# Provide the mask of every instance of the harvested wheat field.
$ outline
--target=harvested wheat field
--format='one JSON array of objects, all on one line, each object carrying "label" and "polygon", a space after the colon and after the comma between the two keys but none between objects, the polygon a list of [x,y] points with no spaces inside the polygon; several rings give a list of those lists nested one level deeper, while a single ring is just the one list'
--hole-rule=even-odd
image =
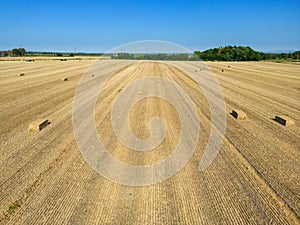
[{"label": "harvested wheat field", "polygon": [[[102,60],[88,76],[84,86],[86,94],[111,74],[98,97],[95,107],[95,120],[98,136],[113,157],[130,165],[149,165],[163,160],[171,154],[180,138],[181,126],[177,112],[167,101],[153,97],[137,102],[128,116],[129,125],[134,136],[144,139],[151,135],[148,126],[151,117],[158,116],[164,120],[166,128],[166,136],[162,143],[154,150],[145,152],[137,152],[122,144],[114,132],[111,120],[112,105],[117,96],[122,95],[126,86],[138,79],[153,76],[166,78],[176,83],[190,96],[199,118],[200,133],[195,152],[184,168],[173,176],[163,181],[152,185],[136,187],[115,183],[97,174],[84,159],[78,148],[74,135],[72,123],[72,110],[76,89],[83,74],[94,63],[92,59],[62,61],[56,60],[37,60],[33,62],[17,61],[0,61],[0,224],[258,224],[299,224],[300,206],[300,63],[246,62],[209,62],[205,68],[198,62],[129,61],[117,60]],[[194,80],[199,79],[214,96],[215,89],[207,78],[208,67],[215,74],[224,96],[226,109],[226,127],[225,136],[220,150],[211,165],[203,172],[199,171],[199,164],[208,141],[211,129],[211,110],[203,90]],[[132,95],[142,95],[144,91],[153,88],[166,93],[164,85],[159,83],[153,87],[141,86]],[[292,125],[284,126],[275,120],[275,116],[285,116],[293,121]],[[239,115],[235,117],[230,114],[234,111]],[[34,124],[33,130],[29,130],[30,124]],[[82,115],[82,125],[86,122]]]}]

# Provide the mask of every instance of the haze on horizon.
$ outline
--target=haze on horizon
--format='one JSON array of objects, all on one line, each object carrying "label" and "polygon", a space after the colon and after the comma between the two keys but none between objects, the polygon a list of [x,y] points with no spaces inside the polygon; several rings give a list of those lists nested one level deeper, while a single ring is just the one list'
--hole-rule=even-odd
[{"label": "haze on horizon", "polygon": [[0,49],[5,50],[18,47],[22,47],[30,51],[101,52],[105,52],[115,47],[126,43],[144,40],[159,40],[172,42],[193,50],[204,50],[210,48],[228,45],[241,45],[250,46],[256,50],[269,52],[287,50],[300,50],[300,2],[295,0],[253,1],[185,1],[181,0],[167,1],[90,1],[86,3],[79,1],[60,1],[56,0],[50,1],[25,1],[13,0],[0,3],[3,21],[0,26],[2,33],[0,37]]}]

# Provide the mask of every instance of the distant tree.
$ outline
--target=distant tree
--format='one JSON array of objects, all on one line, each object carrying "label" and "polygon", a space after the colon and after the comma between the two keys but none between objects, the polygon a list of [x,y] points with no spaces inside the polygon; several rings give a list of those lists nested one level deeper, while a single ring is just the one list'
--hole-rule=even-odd
[{"label": "distant tree", "polygon": [[13,49],[12,50],[12,56],[21,56],[22,55],[22,51],[21,53],[20,49],[15,48]]},{"label": "distant tree", "polygon": [[64,55],[61,53],[56,53],[56,56],[61,57]]},{"label": "distant tree", "polygon": [[19,48],[20,52],[21,52],[21,56],[24,56],[26,54],[26,50],[23,48]]},{"label": "distant tree", "polygon": [[8,51],[9,53],[9,55],[14,56],[24,56],[26,54],[26,50],[23,48],[15,48],[10,51]]},{"label": "distant tree", "polygon": [[300,60],[300,51],[297,51],[292,54],[292,58],[295,60]]}]

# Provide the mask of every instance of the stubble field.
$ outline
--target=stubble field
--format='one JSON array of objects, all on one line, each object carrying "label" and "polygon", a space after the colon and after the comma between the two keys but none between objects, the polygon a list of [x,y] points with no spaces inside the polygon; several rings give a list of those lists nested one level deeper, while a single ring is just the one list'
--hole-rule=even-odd
[{"label": "stubble field", "polygon": [[[200,135],[195,153],[183,169],[172,177],[160,183],[142,187],[132,187],[114,183],[97,174],[82,157],[75,140],[72,124],[72,109],[76,89],[84,72],[95,62],[91,59],[61,61],[45,60],[32,62],[16,61],[0,61],[0,224],[195,224],[299,224],[300,204],[300,63],[248,62],[208,62],[206,67],[197,62],[130,61],[112,60],[102,60],[93,76],[85,85],[87,90],[101,80],[106,73],[113,73],[100,94],[95,109],[95,120],[99,137],[113,157],[128,164],[137,165],[149,165],[162,160],[172,153],[180,136],[180,122],[175,109],[165,101],[157,98],[149,98],[137,103],[128,117],[133,134],[140,138],[149,137],[148,123],[151,117],[159,115],[165,122],[167,130],[165,139],[157,149],[145,153],[137,152],[122,145],[114,133],[111,122],[111,108],[114,100],[128,84],[140,78],[152,76],[164,77],[177,83],[191,98],[199,116]],[[191,77],[199,76],[205,86],[211,84],[205,80],[208,68],[215,74],[223,93],[226,106],[226,119],[227,125],[224,139],[219,153],[208,169],[203,172],[199,172],[199,164],[210,135],[211,125],[211,110],[203,91]],[[28,125],[39,118],[49,119],[50,124],[39,132],[28,131]],[[284,126],[273,120],[276,115],[286,115],[295,123],[290,126]],[[243,110],[248,117],[243,120],[237,120],[229,114],[234,109]],[[164,85],[153,87],[164,91]],[[136,94],[146,88],[140,87]],[[216,90],[212,86],[211,95]],[[68,81],[61,80],[68,77]]]}]

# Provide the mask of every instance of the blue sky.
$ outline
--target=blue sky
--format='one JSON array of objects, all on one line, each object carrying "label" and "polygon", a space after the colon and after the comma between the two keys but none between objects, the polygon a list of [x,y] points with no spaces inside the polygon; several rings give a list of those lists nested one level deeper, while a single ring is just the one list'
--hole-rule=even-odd
[{"label": "blue sky", "polygon": [[178,0],[168,1],[164,0],[118,1],[96,1],[40,0],[36,1],[28,0],[21,1],[13,0],[8,1],[0,0],[1,22],[0,49],[4,50],[16,47],[23,47],[27,50],[52,51],[71,51],[104,52],[122,44],[142,40],[162,40],[176,43],[193,50],[200,50],[227,45],[246,45],[258,50],[268,51],[281,50],[300,50],[300,0],[246,1],[241,0],[225,1],[212,0],[200,1]]}]

